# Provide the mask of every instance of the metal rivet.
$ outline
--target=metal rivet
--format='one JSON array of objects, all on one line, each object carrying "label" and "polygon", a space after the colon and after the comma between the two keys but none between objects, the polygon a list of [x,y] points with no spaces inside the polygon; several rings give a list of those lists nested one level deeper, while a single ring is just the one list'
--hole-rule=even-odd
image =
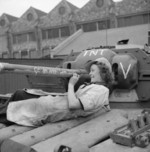
[{"label": "metal rivet", "polygon": [[36,137],[33,135],[30,137],[34,139]]},{"label": "metal rivet", "polygon": [[17,130],[13,129],[12,128],[12,132],[15,132]]}]

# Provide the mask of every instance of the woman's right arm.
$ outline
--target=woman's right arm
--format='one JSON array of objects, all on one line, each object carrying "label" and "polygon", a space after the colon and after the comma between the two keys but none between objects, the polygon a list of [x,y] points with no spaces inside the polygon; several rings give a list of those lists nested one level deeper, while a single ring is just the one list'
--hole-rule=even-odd
[{"label": "woman's right arm", "polygon": [[77,75],[76,73],[70,78],[68,86],[68,101],[69,109],[81,109],[82,107],[80,102],[79,99],[77,99],[75,94],[74,87],[77,82],[79,79],[79,75]]}]

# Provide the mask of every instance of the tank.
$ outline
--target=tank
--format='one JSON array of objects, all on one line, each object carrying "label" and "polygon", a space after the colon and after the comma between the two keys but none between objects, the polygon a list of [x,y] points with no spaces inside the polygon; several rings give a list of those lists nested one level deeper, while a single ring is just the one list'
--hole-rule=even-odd
[{"label": "tank", "polygon": [[[81,75],[79,82],[75,85],[76,89],[85,81],[89,82],[90,79],[86,70],[85,69],[87,63],[98,58],[103,57],[107,58],[111,64],[114,77],[113,90],[110,96],[110,106],[112,110],[109,112],[104,114],[100,113],[86,118],[82,118],[49,124],[36,128],[15,125],[5,126],[4,124],[0,124],[0,135],[1,151],[14,152],[19,148],[23,150],[42,152],[74,152],[82,151],[99,152],[108,151],[112,152],[127,151],[132,152],[136,151],[139,152],[146,151],[150,148],[149,141],[149,110],[143,117],[143,109],[147,109],[150,108],[150,63],[149,52],[143,48],[135,46],[120,45],[122,46],[110,47],[98,47],[87,49],[82,52],[72,61],[64,61],[61,67],[52,67],[34,66],[3,63],[0,64],[0,69],[1,73],[14,73],[23,74],[34,77],[59,77],[63,82],[63,87],[67,90],[68,81],[71,76],[75,72]],[[4,100],[8,98],[6,96],[2,96]],[[138,117],[138,121],[132,118],[134,117]],[[130,128],[135,129],[133,133]],[[140,128],[136,128],[140,123]],[[51,95],[56,95],[58,94],[51,93]],[[134,126],[135,122],[139,124]],[[134,138],[131,138],[131,132]]]}]

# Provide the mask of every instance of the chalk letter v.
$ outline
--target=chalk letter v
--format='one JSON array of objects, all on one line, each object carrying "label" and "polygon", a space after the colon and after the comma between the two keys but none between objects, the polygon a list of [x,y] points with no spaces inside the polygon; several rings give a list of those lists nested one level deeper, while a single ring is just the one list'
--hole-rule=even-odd
[{"label": "chalk letter v", "polygon": [[125,72],[124,68],[121,62],[120,61],[120,65],[123,72],[124,78],[125,79],[126,79],[130,69],[131,65],[132,64],[129,65],[127,70],[125,74]]}]

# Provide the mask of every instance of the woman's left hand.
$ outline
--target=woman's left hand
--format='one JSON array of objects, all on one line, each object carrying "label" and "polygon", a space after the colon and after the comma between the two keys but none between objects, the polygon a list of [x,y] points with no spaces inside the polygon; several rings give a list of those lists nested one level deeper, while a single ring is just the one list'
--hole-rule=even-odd
[{"label": "woman's left hand", "polygon": [[75,72],[71,78],[70,77],[69,84],[75,85],[79,79],[80,77],[81,76],[76,73]]}]

